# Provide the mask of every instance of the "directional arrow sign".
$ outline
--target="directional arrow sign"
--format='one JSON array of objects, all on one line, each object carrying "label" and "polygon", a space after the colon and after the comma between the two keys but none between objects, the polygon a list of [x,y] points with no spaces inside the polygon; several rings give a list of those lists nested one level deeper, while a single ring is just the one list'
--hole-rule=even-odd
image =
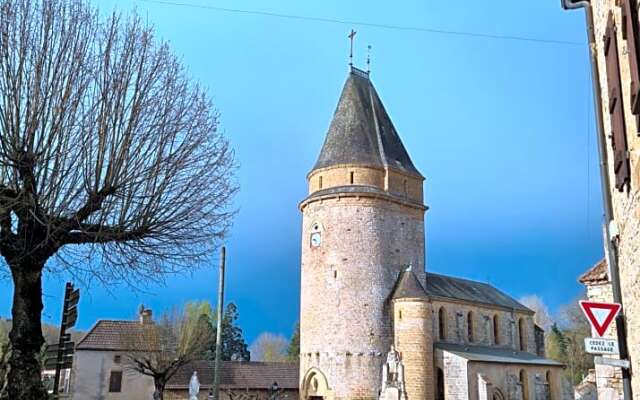
[{"label": "directional arrow sign", "polygon": [[579,301],[580,305],[585,315],[596,332],[598,336],[602,337],[606,332],[617,315],[620,311],[622,305],[615,303],[605,303],[586,301]]}]

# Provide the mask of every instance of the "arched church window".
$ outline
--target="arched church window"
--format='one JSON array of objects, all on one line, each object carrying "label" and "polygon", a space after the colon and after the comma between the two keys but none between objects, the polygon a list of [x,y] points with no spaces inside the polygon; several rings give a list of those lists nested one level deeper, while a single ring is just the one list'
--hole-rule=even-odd
[{"label": "arched church window", "polygon": [[519,341],[520,351],[526,351],[526,328],[524,318],[520,318],[518,324]]},{"label": "arched church window", "polygon": [[446,340],[446,310],[442,307],[441,306],[438,312],[438,334],[439,340],[443,340],[442,341]]},{"label": "arched church window", "polygon": [[523,369],[524,370],[520,370],[519,377],[520,382],[522,389],[522,399],[524,400],[528,400],[529,396],[528,389],[528,379],[526,371]]},{"label": "arched church window", "polygon": [[352,170],[350,173],[350,184],[354,184],[354,173]]},{"label": "arched church window", "polygon": [[323,177],[321,176],[319,176],[319,189],[322,189],[323,187]]},{"label": "arched church window", "polygon": [[496,313],[493,318],[493,336],[495,346],[500,344],[500,331],[499,333],[500,328],[499,317]]},{"label": "arched church window", "polygon": [[470,310],[467,315],[467,328],[468,332],[467,333],[469,343],[474,341],[474,333],[473,314]]}]

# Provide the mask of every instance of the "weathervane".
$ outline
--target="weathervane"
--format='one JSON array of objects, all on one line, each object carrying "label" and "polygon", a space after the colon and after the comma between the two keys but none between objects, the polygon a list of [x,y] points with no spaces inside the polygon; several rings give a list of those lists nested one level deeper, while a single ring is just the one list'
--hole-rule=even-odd
[{"label": "weathervane", "polygon": [[353,65],[353,43],[356,33],[357,32],[352,29],[348,36],[348,37],[350,40],[350,51],[349,60],[350,58],[349,66],[352,67]]},{"label": "weathervane", "polygon": [[367,67],[367,74],[371,73],[370,72],[370,54],[372,46],[370,45],[368,45],[367,48],[368,49],[367,54],[367,61],[366,59]]}]

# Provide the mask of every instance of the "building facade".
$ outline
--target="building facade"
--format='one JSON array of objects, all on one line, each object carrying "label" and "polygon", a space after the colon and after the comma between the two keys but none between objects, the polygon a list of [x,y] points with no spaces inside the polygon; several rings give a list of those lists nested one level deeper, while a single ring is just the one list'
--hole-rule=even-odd
[{"label": "building facade", "polygon": [[637,0],[562,0],[564,8],[585,8],[591,54],[592,70],[602,174],[603,200],[605,212],[605,245],[614,298],[623,304],[622,316],[618,319],[620,330],[617,335],[621,340],[621,357],[629,359],[631,366],[630,371],[625,371],[629,398],[640,398],[640,379],[634,371],[640,371],[640,267],[640,85],[639,42],[640,38]]},{"label": "building facade", "polygon": [[561,364],[545,359],[543,332],[533,322],[533,312],[491,285],[425,272],[424,178],[413,164],[367,73],[351,67],[317,162],[307,176],[309,195],[299,204],[303,216],[302,237],[300,341],[300,398],[313,400],[374,399],[398,400],[469,399],[508,399],[541,400],[562,398]]}]

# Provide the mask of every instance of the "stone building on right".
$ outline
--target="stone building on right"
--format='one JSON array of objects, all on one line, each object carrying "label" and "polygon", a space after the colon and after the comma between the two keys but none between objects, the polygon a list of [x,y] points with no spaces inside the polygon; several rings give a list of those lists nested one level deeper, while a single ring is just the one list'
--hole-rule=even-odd
[{"label": "stone building on right", "polygon": [[611,283],[612,300],[622,303],[622,311],[617,320],[616,336],[620,343],[620,357],[630,361],[630,369],[623,371],[623,384],[628,399],[640,399],[640,76],[640,65],[638,53],[640,46],[638,0],[561,0],[565,9],[585,9],[589,44],[599,150],[603,193],[606,270]]}]

